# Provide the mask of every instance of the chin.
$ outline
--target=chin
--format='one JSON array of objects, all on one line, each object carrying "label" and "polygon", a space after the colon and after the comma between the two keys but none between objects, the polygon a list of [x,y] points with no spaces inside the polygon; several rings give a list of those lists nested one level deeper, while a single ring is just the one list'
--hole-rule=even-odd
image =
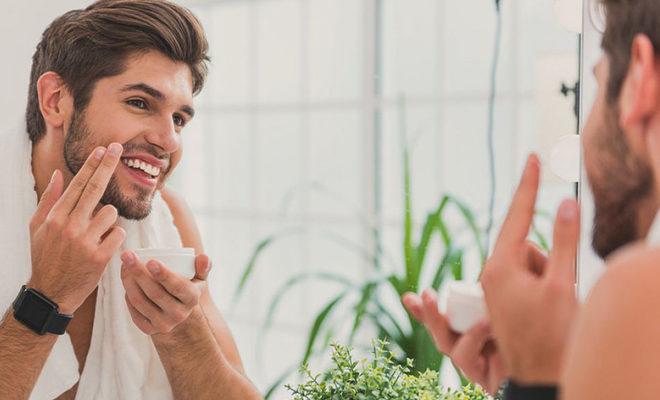
[{"label": "chin", "polygon": [[117,183],[111,181],[100,203],[113,205],[117,210],[120,217],[130,220],[142,220],[148,216],[151,212],[155,190],[146,191],[142,188],[137,188],[121,189]]}]

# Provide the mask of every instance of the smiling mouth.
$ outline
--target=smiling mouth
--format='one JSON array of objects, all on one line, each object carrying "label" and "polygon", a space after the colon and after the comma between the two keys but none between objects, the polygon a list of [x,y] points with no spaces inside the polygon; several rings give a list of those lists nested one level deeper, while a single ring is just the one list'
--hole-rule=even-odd
[{"label": "smiling mouth", "polygon": [[155,180],[159,178],[161,174],[161,168],[157,167],[139,159],[129,158],[125,158],[127,159],[122,159],[122,163],[132,172],[137,175],[147,179]]}]

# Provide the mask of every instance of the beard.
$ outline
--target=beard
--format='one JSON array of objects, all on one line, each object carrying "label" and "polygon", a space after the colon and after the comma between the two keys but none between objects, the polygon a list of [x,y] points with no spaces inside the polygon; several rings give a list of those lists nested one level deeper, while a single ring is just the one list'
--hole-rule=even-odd
[{"label": "beard", "polygon": [[618,249],[639,239],[638,214],[642,204],[651,195],[653,178],[651,168],[647,163],[632,152],[625,140],[624,133],[618,124],[618,111],[608,106],[608,110],[605,114],[605,120],[594,143],[595,147],[592,151],[597,159],[595,176],[589,179],[594,196],[595,206],[592,246],[594,250],[601,258],[605,258]]},{"label": "beard", "polygon": [[[136,184],[132,186],[136,194],[131,198],[122,192],[115,173],[111,178],[99,203],[113,205],[117,209],[119,216],[132,220],[141,220],[147,217],[151,211],[152,202],[155,191],[146,189]],[[80,112],[75,111],[72,117],[71,125],[66,136],[64,146],[64,160],[70,172],[75,175],[80,170],[90,154],[97,145],[91,140],[94,136],[86,124],[84,111]],[[128,151],[138,148],[153,154],[154,150],[141,147],[143,146],[124,144],[124,150]]]}]

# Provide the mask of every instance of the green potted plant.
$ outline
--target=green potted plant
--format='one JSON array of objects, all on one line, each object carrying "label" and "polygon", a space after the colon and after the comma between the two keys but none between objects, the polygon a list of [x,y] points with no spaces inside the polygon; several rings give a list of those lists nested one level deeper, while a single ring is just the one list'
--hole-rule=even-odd
[{"label": "green potted plant", "polygon": [[355,361],[349,347],[332,344],[332,364],[323,374],[313,374],[307,366],[301,367],[301,372],[304,377],[304,382],[294,386],[286,385],[294,400],[486,400],[493,399],[478,386],[468,384],[457,390],[442,387],[439,383],[438,372],[433,370],[417,371],[413,368],[414,360],[408,359],[405,364],[399,363],[388,349],[388,343],[382,340],[373,342],[370,359]]}]

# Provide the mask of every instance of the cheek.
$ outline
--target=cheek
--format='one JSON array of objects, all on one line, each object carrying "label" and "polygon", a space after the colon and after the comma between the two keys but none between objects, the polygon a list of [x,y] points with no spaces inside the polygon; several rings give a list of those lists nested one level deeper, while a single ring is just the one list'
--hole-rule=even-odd
[{"label": "cheek", "polygon": [[602,169],[599,165],[599,160],[603,157],[599,157],[599,142],[602,136],[606,134],[606,126],[604,120],[604,107],[597,101],[593,107],[591,112],[585,124],[582,134],[582,152],[584,159],[584,164],[588,179],[592,185],[598,181],[598,171]]}]

